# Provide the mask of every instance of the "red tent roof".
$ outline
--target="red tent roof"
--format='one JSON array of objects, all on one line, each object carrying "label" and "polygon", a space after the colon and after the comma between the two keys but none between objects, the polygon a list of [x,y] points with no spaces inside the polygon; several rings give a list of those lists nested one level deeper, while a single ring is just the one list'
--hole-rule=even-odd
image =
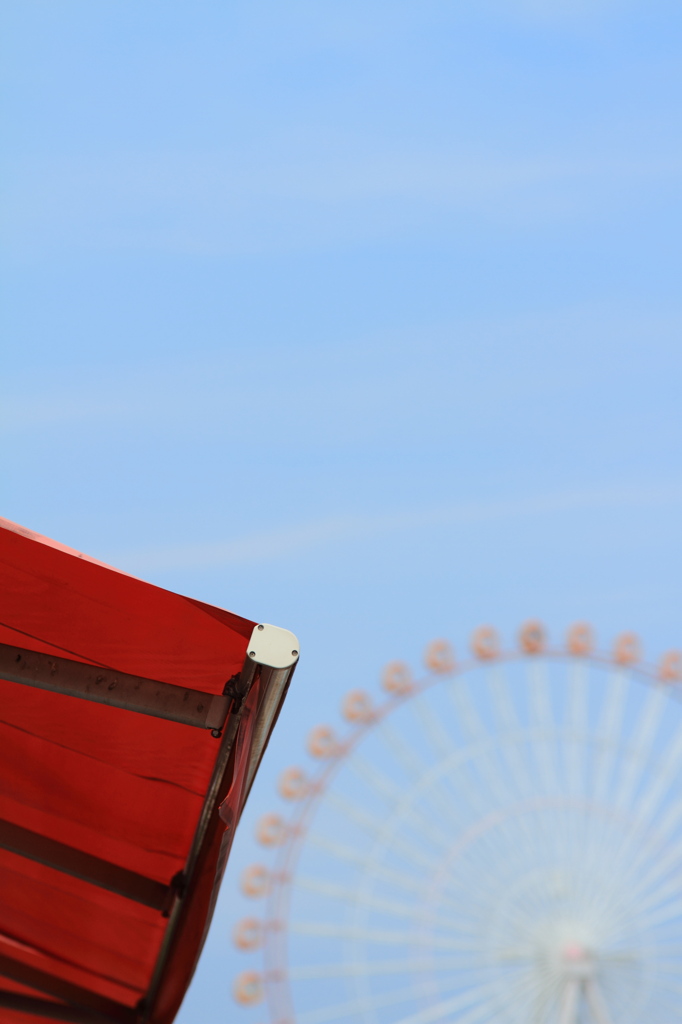
[{"label": "red tent roof", "polygon": [[[298,653],[294,635],[279,630],[292,653],[287,667],[271,650],[249,659],[254,622],[151,585],[0,519],[0,896],[0,1019],[8,1024],[25,1024],[37,1020],[169,1024],[181,1003],[200,951],[236,822],[281,703]],[[254,637],[273,637],[262,624]]]}]

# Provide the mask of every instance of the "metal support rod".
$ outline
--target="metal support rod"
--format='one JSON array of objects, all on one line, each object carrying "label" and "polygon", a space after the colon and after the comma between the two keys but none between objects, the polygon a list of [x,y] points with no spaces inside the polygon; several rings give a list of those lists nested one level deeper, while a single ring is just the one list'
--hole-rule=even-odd
[{"label": "metal support rod", "polygon": [[261,670],[262,689],[263,693],[262,701],[258,711],[258,718],[252,741],[252,749],[247,772],[244,789],[244,802],[248,797],[255,775],[265,751],[269,738],[282,706],[295,666],[283,669],[263,666]]},{"label": "metal support rod", "polygon": [[170,893],[169,886],[14,824],[0,818],[0,848],[47,866],[154,909],[162,910],[166,907]]},{"label": "metal support rod", "polygon": [[70,1024],[112,1024],[112,1018],[90,1010],[86,1010],[60,1003],[49,1001],[41,998],[28,996],[12,991],[0,990],[0,1008],[2,1008],[36,1017],[66,1022]]},{"label": "metal support rod", "polygon": [[82,1010],[91,1011],[108,1021],[118,1024],[136,1024],[138,1017],[136,1010],[50,974],[0,953],[0,975],[33,989],[43,992]]},{"label": "metal support rod", "polygon": [[[298,649],[290,658],[291,664],[285,668],[275,668],[255,662],[247,655],[240,678],[244,701],[258,672],[261,678],[261,699],[258,707],[254,710],[257,716],[246,773],[242,805],[246,800],[251,785],[283,701],[298,658]],[[243,704],[238,712],[230,716],[221,743],[221,747],[185,870],[188,888],[191,884],[197,863],[212,817],[217,813],[218,795],[221,791],[230,756],[240,725],[244,709]],[[147,1022],[152,1014],[172,947],[180,925],[181,903],[177,900],[171,912],[170,919],[145,1000],[143,1021]],[[237,811],[237,823],[241,807]],[[290,641],[287,648],[293,647]]]},{"label": "metal support rod", "polygon": [[221,730],[225,722],[231,698],[136,676],[68,659],[36,652],[0,643],[0,678],[19,683],[204,729]]},{"label": "metal support rod", "polygon": [[[191,885],[194,880],[195,867],[206,836],[211,819],[217,812],[217,806],[233,746],[237,735],[243,712],[243,704],[238,712],[230,717],[221,741],[220,748],[209,787],[204,802],[202,812],[190,851],[184,872],[187,886]],[[168,923],[145,998],[143,1020],[147,1021],[154,1005],[174,940],[178,929],[182,908],[182,901],[177,898],[171,908]],[[244,675],[246,685],[250,686],[254,673],[245,670]]]}]

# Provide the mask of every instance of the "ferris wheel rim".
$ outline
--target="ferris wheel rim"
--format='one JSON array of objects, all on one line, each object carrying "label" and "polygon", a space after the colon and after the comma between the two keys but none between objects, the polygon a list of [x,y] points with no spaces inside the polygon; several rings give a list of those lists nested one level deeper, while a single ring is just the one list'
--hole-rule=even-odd
[{"label": "ferris wheel rim", "polygon": [[[441,683],[453,680],[483,666],[533,661],[540,662],[547,659],[572,664],[580,663],[625,671],[636,680],[644,685],[665,687],[671,698],[682,703],[682,686],[677,679],[669,681],[661,678],[658,667],[644,664],[620,664],[607,654],[592,652],[582,655],[576,655],[559,648],[548,648],[533,654],[521,651],[502,652],[494,658],[484,659],[473,658],[458,663],[448,672],[432,673],[414,682],[410,690],[400,694],[389,695],[382,704],[377,706],[366,720],[356,723],[350,734],[326,760],[321,769],[309,784],[309,792],[300,800],[300,812],[292,814],[293,834],[303,837],[306,831],[300,829],[300,822],[322,798],[330,781],[362,739],[381,721],[393,712],[416,697]],[[282,845],[282,852],[292,845],[287,840]],[[278,855],[277,860],[283,859]]]}]

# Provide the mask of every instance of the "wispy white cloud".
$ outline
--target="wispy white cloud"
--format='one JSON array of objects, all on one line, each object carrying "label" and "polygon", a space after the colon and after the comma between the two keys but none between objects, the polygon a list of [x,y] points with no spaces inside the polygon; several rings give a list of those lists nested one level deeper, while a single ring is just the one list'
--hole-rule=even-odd
[{"label": "wispy white cloud", "polygon": [[[617,307],[608,303],[566,304],[548,312],[510,316],[453,317],[449,323],[419,325],[311,344],[308,339],[231,340],[226,353],[208,347],[187,357],[155,357],[137,362],[133,373],[126,364],[113,363],[77,372],[50,364],[32,369],[30,395],[5,387],[0,404],[0,428],[7,437],[24,436],[50,428],[79,430],[114,425],[121,430],[163,425],[164,431],[220,430],[223,440],[242,435],[242,425],[249,421],[249,438],[266,438],[269,445],[286,436],[292,445],[367,443],[379,437],[411,443],[418,437],[442,435],[456,424],[461,436],[518,413],[520,403],[557,402],[612,384],[614,360],[618,362],[620,382],[640,386],[645,378],[655,385],[664,374],[671,378],[677,370],[682,318],[677,311],[630,308],[621,302]],[[253,394],[244,381],[257,381],[260,413],[254,422],[251,416]]]},{"label": "wispy white cloud", "polygon": [[416,152],[394,151],[388,143],[378,150],[375,141],[362,138],[334,139],[314,134],[291,140],[268,140],[279,153],[275,164],[262,152],[243,152],[238,164],[225,152],[104,154],[101,158],[42,161],[7,167],[5,251],[20,254],[56,245],[79,248],[133,249],[238,254],[305,248],[329,241],[345,241],[381,237],[432,226],[438,215],[481,217],[487,222],[528,228],[575,217],[577,209],[619,202],[619,196],[641,191],[643,186],[679,180],[682,161],[676,152],[647,155],[583,153],[488,154],[436,152],[422,146]]},{"label": "wispy white cloud", "polygon": [[518,20],[560,27],[589,24],[603,18],[615,16],[642,5],[640,0],[482,0],[481,9],[490,15],[511,17]]},{"label": "wispy white cloud", "polygon": [[239,564],[263,564],[302,555],[314,550],[328,548],[336,544],[365,540],[391,533],[422,531],[438,528],[531,519],[565,514],[614,509],[650,508],[679,505],[682,501],[682,483],[667,483],[618,486],[541,494],[528,497],[440,505],[418,509],[338,516],[265,531],[230,540],[145,549],[114,554],[108,557],[113,564],[122,564],[131,571],[140,572],[176,570],[201,570]]},{"label": "wispy white cloud", "polygon": [[[506,23],[546,27],[561,31],[591,25],[600,20],[616,20],[632,10],[659,8],[665,10],[666,0],[461,0],[456,4],[443,0],[376,0],[360,3],[355,0],[321,5],[315,0],[292,0],[284,7],[269,0],[253,0],[248,6],[252,26],[258,24],[261,40],[265,35],[270,46],[286,37],[289,48],[304,54],[310,46],[328,45],[333,43],[360,46],[385,41],[388,35],[403,35],[425,24],[438,26],[442,32],[452,31],[462,24],[477,22],[498,29]],[[292,26],[299,30],[292,33]]]}]

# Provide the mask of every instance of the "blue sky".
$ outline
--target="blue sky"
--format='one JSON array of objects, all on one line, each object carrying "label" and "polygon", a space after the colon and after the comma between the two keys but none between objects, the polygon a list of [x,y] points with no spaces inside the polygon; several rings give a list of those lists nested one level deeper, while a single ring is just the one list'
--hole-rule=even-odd
[{"label": "blue sky", "polygon": [[160,584],[296,630],[303,650],[296,683],[237,845],[207,955],[179,1022],[232,1020],[227,985],[239,962],[226,941],[236,872],[251,856],[250,821],[269,802],[278,767],[296,759],[309,724],[335,716],[341,694],[352,685],[375,687],[381,664],[399,656],[416,663],[426,641],[444,634],[462,651],[469,631],[482,621],[496,623],[510,644],[520,621],[539,615],[557,639],[574,619],[590,618],[606,646],[621,628],[639,629],[650,658],[682,642],[679,526],[682,510],[680,395],[682,304],[680,297],[682,9],[662,0],[558,0],[234,2],[23,0],[2,9],[3,151],[2,514]]}]

